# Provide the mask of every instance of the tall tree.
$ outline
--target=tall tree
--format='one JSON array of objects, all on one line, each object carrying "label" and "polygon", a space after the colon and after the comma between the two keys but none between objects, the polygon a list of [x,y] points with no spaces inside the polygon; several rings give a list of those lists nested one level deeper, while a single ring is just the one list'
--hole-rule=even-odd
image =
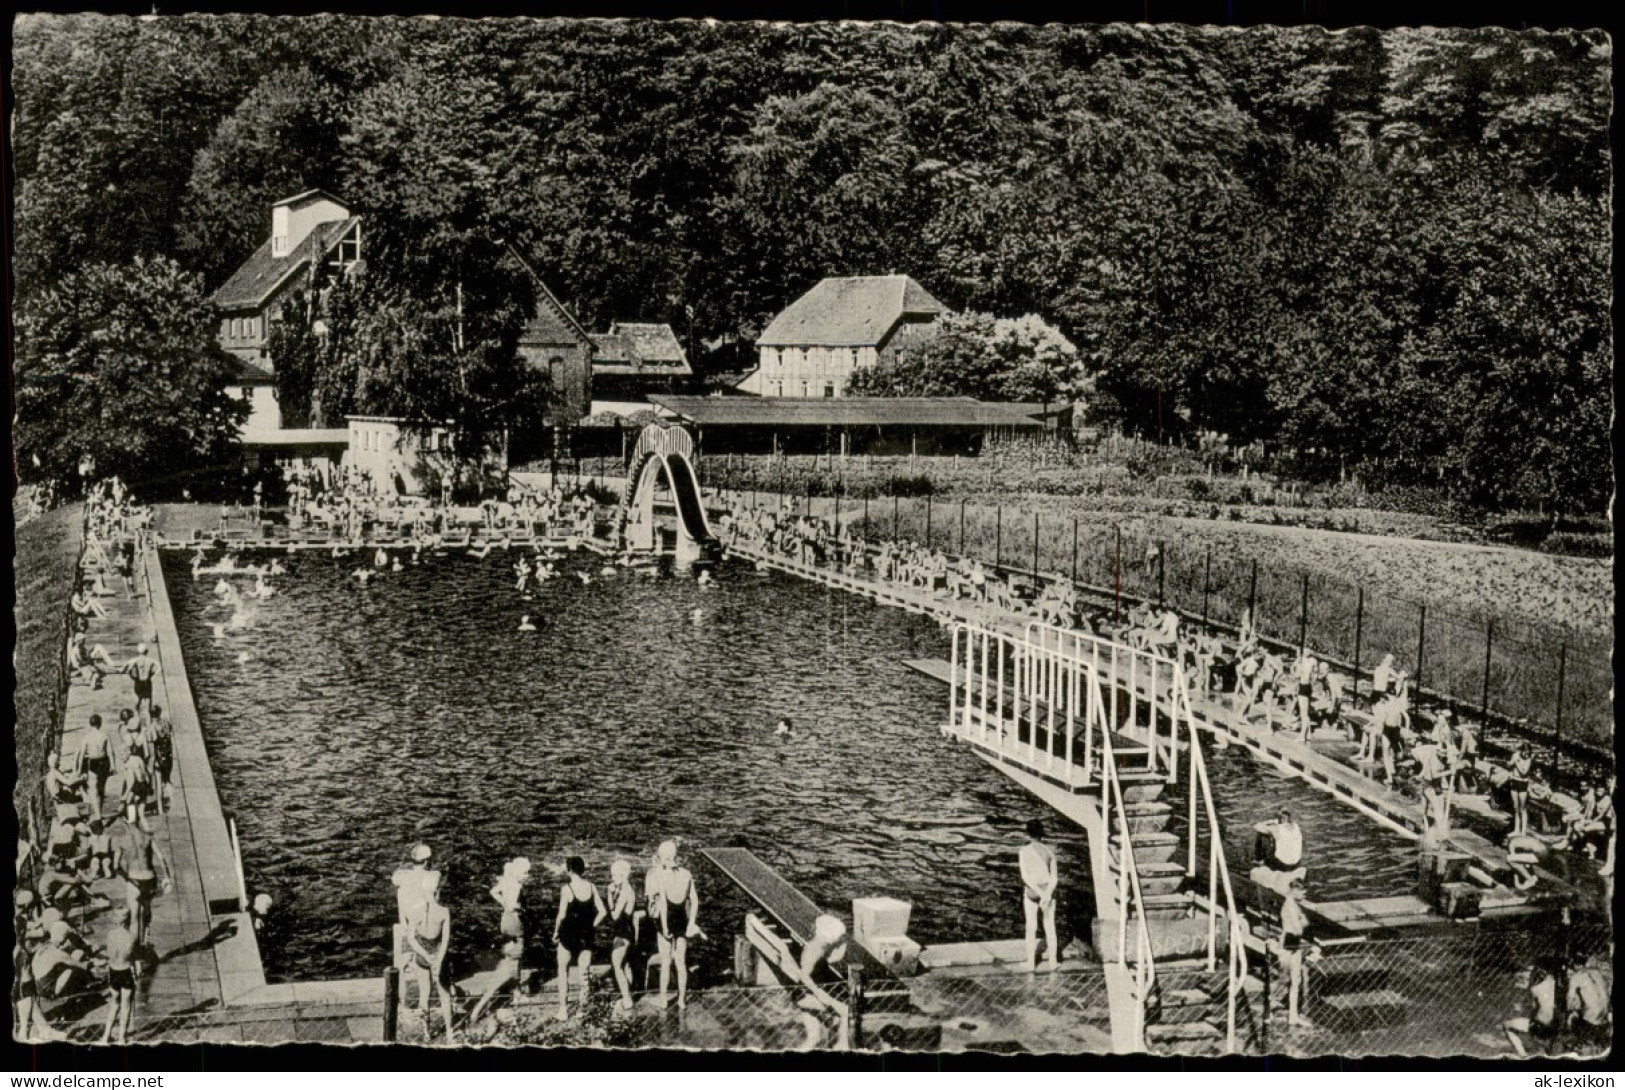
[{"label": "tall tree", "polygon": [[215,346],[216,318],[202,295],[201,283],[171,260],[137,260],[125,265],[92,265],[29,297],[19,309],[16,348],[17,447],[20,472],[26,480],[72,481],[83,457],[90,459],[99,475],[118,473],[133,481],[218,460],[230,449],[247,414],[246,403],[227,392],[236,364]]}]

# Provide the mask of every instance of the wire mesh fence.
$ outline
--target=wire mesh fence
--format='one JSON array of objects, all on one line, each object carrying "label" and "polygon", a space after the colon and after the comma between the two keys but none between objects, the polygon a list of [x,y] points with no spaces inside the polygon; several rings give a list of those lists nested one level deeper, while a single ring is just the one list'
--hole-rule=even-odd
[{"label": "wire mesh fence", "polygon": [[1266,1051],[1298,1055],[1370,1055],[1503,1057],[1521,1055],[1605,1055],[1611,1046],[1612,943],[1605,931],[1568,928],[1508,931],[1474,927],[1452,934],[1315,946],[1302,955],[1298,1026],[1289,1021],[1290,976],[1277,957],[1269,967],[1266,986],[1252,995],[1268,1027]]},{"label": "wire mesh fence", "polygon": [[727,493],[738,501],[838,523],[866,542],[908,542],[977,560],[1009,575],[1071,579],[1118,614],[1134,601],[1170,607],[1189,617],[1233,631],[1248,612],[1262,636],[1285,649],[1305,648],[1350,670],[1358,683],[1385,657],[1414,682],[1425,702],[1443,705],[1482,722],[1484,743],[1492,750],[1525,740],[1533,742],[1543,767],[1556,781],[1595,768],[1610,748],[1612,669],[1608,644],[1556,624],[1545,628],[1524,620],[1470,615],[1448,603],[1420,602],[1369,592],[1364,585],[1323,572],[1298,570],[1217,553],[1212,547],[1183,543],[1111,522],[1045,513],[1014,505],[943,501],[930,496],[843,494],[838,487],[816,495],[809,484],[798,494],[753,490]]}]

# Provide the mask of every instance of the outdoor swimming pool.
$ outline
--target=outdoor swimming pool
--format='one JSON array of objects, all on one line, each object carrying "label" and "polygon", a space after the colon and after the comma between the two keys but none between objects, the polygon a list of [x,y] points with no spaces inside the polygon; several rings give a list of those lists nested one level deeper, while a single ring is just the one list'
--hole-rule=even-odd
[{"label": "outdoor swimming pool", "polygon": [[[933,622],[813,584],[724,564],[713,590],[679,578],[597,577],[600,561],[582,553],[559,565],[564,574],[524,603],[513,588],[512,557],[451,555],[378,577],[365,589],[347,575],[360,562],[315,551],[287,557],[277,596],[251,605],[242,630],[215,635],[230,613],[214,604],[212,576],[193,583],[183,554],[165,556],[165,572],[219,790],[239,829],[250,890],[271,892],[280,918],[263,953],[271,979],[372,975],[387,964],[386,934],[396,909],[388,876],[416,838],[435,845],[455,926],[454,958],[496,947],[498,912],[486,893],[507,858],[522,853],[544,862],[580,853],[600,883],[617,853],[644,858],[662,837],[679,836],[688,847],[744,844],[822,904],[843,907],[853,896],[890,895],[914,902],[911,934],[924,943],[1019,936],[1021,921],[1015,854],[1026,819],[1044,815],[1058,845],[1064,887],[1062,939],[1086,933],[1093,913],[1084,836],[938,731],[947,692],[903,666],[904,659],[947,655],[947,637]],[[1410,888],[1414,854],[1406,841],[1235,751],[1210,759],[1233,867],[1246,869],[1253,822],[1284,803],[1299,809],[1314,860],[1317,899],[1385,895]],[[702,870],[702,921],[714,925],[697,954],[711,980],[726,972],[742,896]],[[536,933],[551,927],[556,882],[542,873],[529,889]],[[517,632],[521,612],[544,619],[540,632]],[[780,715],[795,719],[795,738],[771,734]]]}]

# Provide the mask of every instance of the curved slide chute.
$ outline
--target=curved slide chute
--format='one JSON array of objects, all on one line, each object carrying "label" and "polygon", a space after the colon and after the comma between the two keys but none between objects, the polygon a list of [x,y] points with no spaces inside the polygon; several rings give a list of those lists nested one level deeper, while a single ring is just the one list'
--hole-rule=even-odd
[{"label": "curved slide chute", "polygon": [[644,429],[633,451],[631,470],[627,478],[625,504],[632,514],[631,529],[637,547],[652,548],[654,544],[653,499],[657,483],[663,474],[678,512],[680,552],[692,554],[715,554],[720,544],[710,530],[693,461],[694,451],[692,438],[681,428],[651,424]]}]

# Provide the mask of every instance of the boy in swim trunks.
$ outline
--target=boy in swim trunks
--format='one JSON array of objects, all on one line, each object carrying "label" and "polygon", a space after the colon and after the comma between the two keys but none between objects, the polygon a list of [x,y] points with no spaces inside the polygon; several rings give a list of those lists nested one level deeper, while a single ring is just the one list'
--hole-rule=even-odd
[{"label": "boy in swim trunks", "polygon": [[446,1043],[452,1043],[452,1014],[449,995],[445,987],[442,977],[445,956],[449,948],[450,932],[449,910],[438,902],[438,881],[427,888],[427,897],[413,906],[411,918],[407,921],[406,932],[411,958],[407,971],[417,978],[419,990],[419,1011],[427,1033],[432,990],[438,990],[445,1022]]},{"label": "boy in swim trunks", "polygon": [[1056,855],[1053,849],[1043,842],[1044,829],[1041,820],[1034,819],[1026,825],[1028,841],[1018,852],[1019,867],[1024,886],[1023,909],[1025,928],[1026,972],[1036,972],[1038,920],[1042,916],[1045,941],[1046,969],[1053,970],[1059,965],[1055,917],[1058,874]]},{"label": "boy in swim trunks", "polygon": [[105,786],[112,773],[112,740],[99,714],[92,714],[89,719],[89,729],[81,743],[78,762],[87,777],[88,797],[92,815],[100,816],[102,810]]},{"label": "boy in swim trunks", "polygon": [[127,1041],[136,989],[134,958],[136,947],[136,936],[130,929],[130,913],[126,906],[116,906],[113,910],[113,927],[106,936],[106,952],[110,993],[109,1015],[102,1040],[104,1044],[114,1040],[115,1030],[120,1043]]}]

